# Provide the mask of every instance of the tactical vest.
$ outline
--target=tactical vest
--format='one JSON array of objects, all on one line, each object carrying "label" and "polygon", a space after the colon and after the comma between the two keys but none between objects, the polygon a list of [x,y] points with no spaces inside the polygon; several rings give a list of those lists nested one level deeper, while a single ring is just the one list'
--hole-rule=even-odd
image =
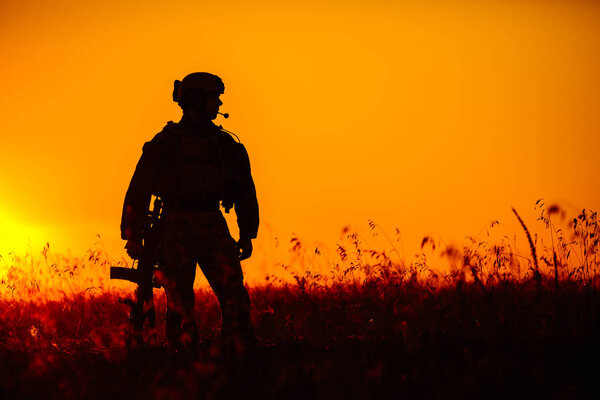
[{"label": "tactical vest", "polygon": [[144,144],[144,152],[149,152],[157,168],[154,182],[153,193],[164,199],[166,205],[179,206],[184,208],[203,207],[211,207],[221,201],[227,212],[233,205],[235,193],[235,171],[239,164],[239,144],[228,134],[216,127],[213,132],[209,132],[203,137],[194,135],[176,123],[170,121],[161,132],[151,141]]}]

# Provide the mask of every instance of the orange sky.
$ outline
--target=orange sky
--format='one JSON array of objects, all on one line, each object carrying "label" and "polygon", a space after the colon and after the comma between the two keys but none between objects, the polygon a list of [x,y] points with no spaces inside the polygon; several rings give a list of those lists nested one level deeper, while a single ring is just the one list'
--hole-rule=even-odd
[{"label": "orange sky", "polygon": [[54,249],[78,254],[93,245],[99,233],[108,251],[116,257],[123,250],[118,231],[124,194],[144,142],[158,132],[167,121],[180,119],[180,109],[171,100],[172,82],[195,70],[219,74],[227,85],[222,109],[232,117],[216,121],[238,134],[249,151],[261,209],[259,240],[294,232],[301,237],[333,245],[346,224],[363,230],[372,218],[391,234],[395,226],[401,229],[408,252],[418,248],[422,235],[434,232],[452,241],[477,233],[490,219],[500,219],[509,232],[519,230],[509,207],[516,206],[527,219],[534,220],[533,204],[541,196],[574,212],[584,207],[600,210],[599,160],[600,138],[600,3],[589,1],[436,1],[237,1],[168,2],[140,1],[2,1],[0,5],[0,181],[0,253],[22,249],[28,238],[34,243],[49,241]]}]

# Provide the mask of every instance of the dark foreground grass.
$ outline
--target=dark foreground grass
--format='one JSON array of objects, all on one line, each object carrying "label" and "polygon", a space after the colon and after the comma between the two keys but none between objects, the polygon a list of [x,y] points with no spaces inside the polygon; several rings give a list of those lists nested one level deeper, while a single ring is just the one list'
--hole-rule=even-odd
[{"label": "dark foreground grass", "polygon": [[[436,289],[417,283],[387,284],[380,282],[357,285],[342,285],[312,290],[297,286],[266,286],[251,289],[253,316],[260,345],[244,361],[224,362],[217,346],[219,315],[216,300],[210,292],[197,292],[197,317],[203,340],[199,354],[191,359],[170,356],[165,344],[162,311],[156,330],[147,332],[145,348],[131,348],[126,343],[127,311],[115,295],[81,296],[58,302],[37,303],[4,301],[0,305],[0,398],[248,398],[252,399],[423,398],[596,398],[600,356],[600,298],[592,282],[562,282],[556,290],[554,282],[510,281],[488,286],[464,283]],[[164,297],[158,295],[158,310],[164,310]]]}]

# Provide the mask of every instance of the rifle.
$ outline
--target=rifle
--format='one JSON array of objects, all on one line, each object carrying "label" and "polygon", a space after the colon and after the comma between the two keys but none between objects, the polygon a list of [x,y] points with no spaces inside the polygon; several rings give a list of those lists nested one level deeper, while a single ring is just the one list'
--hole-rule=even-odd
[{"label": "rifle", "polygon": [[135,260],[132,268],[111,266],[110,271],[110,278],[126,280],[136,283],[138,286],[135,292],[135,296],[134,300],[128,299],[119,301],[130,306],[130,313],[129,317],[133,330],[139,343],[141,340],[144,323],[147,319],[151,327],[155,327],[155,314],[153,294],[153,288],[160,288],[161,284],[157,281],[156,276],[158,261],[158,242],[160,238],[161,227],[163,218],[163,200],[159,197],[153,195],[152,208],[148,210],[146,227],[143,232],[143,249],[141,257],[137,262],[137,269]]}]

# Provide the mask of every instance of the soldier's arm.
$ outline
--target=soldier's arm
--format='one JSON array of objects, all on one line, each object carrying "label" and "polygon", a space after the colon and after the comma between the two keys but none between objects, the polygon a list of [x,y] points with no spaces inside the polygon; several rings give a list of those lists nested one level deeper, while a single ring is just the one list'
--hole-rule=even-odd
[{"label": "soldier's arm", "polygon": [[234,204],[237,217],[237,221],[240,232],[240,239],[252,239],[256,238],[259,224],[259,215],[256,191],[250,168],[250,163],[247,151],[243,145],[239,144],[239,161],[236,168],[237,182],[236,198]]},{"label": "soldier's arm", "polygon": [[147,142],[144,146],[142,155],[139,160],[125,196],[122,215],[121,226],[121,235],[122,239],[130,241],[141,240],[146,218],[146,214],[149,206],[152,190],[154,184],[157,167],[155,152],[151,146],[151,142]]}]

